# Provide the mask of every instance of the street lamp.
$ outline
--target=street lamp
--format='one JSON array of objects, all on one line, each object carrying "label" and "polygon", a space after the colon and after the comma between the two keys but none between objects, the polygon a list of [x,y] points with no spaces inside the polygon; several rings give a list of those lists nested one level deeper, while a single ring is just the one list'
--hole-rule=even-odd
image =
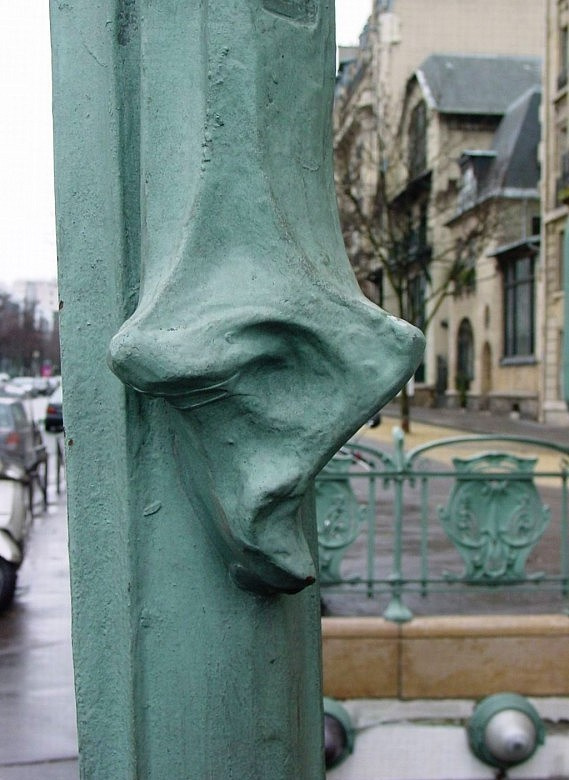
[{"label": "street lamp", "polygon": [[324,709],[324,732],[325,760],[326,770],[336,766],[346,759],[353,751],[355,742],[354,731],[350,716],[342,705],[334,699],[325,697],[323,701]]},{"label": "street lamp", "polygon": [[539,715],[531,703],[521,695],[509,693],[499,693],[486,698],[477,705],[467,726],[469,742],[472,752],[482,761],[491,766],[504,769],[520,764],[530,758],[545,739],[545,727]]}]

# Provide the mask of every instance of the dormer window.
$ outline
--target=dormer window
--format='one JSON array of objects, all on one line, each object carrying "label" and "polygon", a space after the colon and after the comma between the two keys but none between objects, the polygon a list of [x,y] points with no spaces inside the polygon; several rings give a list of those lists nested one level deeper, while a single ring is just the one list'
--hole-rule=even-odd
[{"label": "dormer window", "polygon": [[490,168],[496,156],[495,150],[474,150],[463,152],[459,161],[459,165],[461,170],[461,183],[458,198],[457,210],[460,213],[474,206],[481,195],[484,193]]}]

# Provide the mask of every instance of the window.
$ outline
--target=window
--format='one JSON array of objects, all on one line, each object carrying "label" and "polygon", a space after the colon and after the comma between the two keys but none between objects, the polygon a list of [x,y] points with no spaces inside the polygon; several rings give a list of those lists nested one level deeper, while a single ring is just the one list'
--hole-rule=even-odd
[{"label": "window", "polygon": [[409,178],[412,179],[417,177],[424,173],[427,167],[426,129],[427,121],[426,105],[423,100],[413,108],[410,119],[408,143],[409,143],[408,158]]},{"label": "window", "polygon": [[503,267],[504,291],[504,358],[533,356],[535,329],[534,257],[521,257],[505,263]]},{"label": "window", "polygon": [[559,171],[562,181],[566,183],[569,177],[569,157],[567,153],[568,148],[567,139],[567,123],[560,123],[556,129],[556,135],[557,155],[559,162]]},{"label": "window", "polygon": [[474,378],[474,339],[472,326],[469,320],[465,318],[461,322],[459,326],[457,340],[457,375],[469,381]]},{"label": "window", "polygon": [[458,198],[458,211],[464,211],[475,204],[477,193],[477,182],[473,167],[469,165],[463,169],[462,173]]},{"label": "window", "polygon": [[456,263],[454,271],[454,295],[459,296],[475,292],[476,288],[476,267],[477,259],[474,244],[465,240],[459,239],[456,246]]},{"label": "window", "polygon": [[423,202],[420,207],[419,223],[418,234],[418,242],[419,250],[427,245],[428,221],[428,204],[425,202]]},{"label": "window", "polygon": [[425,276],[418,274],[408,280],[407,295],[407,303],[408,307],[407,318],[412,324],[416,325],[419,329],[423,329],[425,321],[425,300],[426,288]]},{"label": "window", "polygon": [[379,268],[369,273],[367,278],[368,282],[366,293],[367,297],[379,306],[383,307],[384,296],[383,277],[383,269]]},{"label": "window", "polygon": [[565,231],[561,230],[558,234],[558,255],[557,274],[556,278],[557,284],[557,290],[563,290],[564,282],[564,265],[565,243]]},{"label": "window", "polygon": [[456,388],[459,394],[461,407],[466,406],[467,395],[471,382],[474,377],[474,338],[472,325],[466,317],[460,323],[457,334],[457,361]]},{"label": "window", "polygon": [[567,25],[561,28],[559,35],[559,67],[557,81],[557,85],[558,89],[562,89],[567,83],[569,48],[569,31]]}]

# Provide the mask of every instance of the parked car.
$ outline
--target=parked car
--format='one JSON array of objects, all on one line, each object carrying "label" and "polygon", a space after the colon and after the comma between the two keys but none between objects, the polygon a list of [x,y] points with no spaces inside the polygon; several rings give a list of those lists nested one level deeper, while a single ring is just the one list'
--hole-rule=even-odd
[{"label": "parked car", "polygon": [[45,430],[48,432],[63,432],[62,395],[62,390],[60,385],[52,394],[49,399],[46,409],[45,418]]},{"label": "parked car", "polygon": [[37,391],[34,378],[29,376],[20,376],[18,377],[13,377],[7,385],[10,388],[16,388],[27,397],[32,398],[37,396]]},{"label": "parked car", "polygon": [[38,461],[39,451],[44,448],[40,430],[34,422],[30,419],[22,402],[16,398],[0,397],[0,460],[8,460],[20,466],[26,470],[31,469]]},{"label": "parked car", "polygon": [[31,521],[31,513],[28,501],[28,489],[25,470],[8,459],[1,459],[0,464],[0,611],[5,610],[12,602],[15,591],[18,570],[23,560],[25,539],[28,533]]},{"label": "parked car", "polygon": [[29,389],[22,385],[14,384],[11,380],[2,385],[1,391],[1,395],[13,398],[26,399],[30,397],[30,393]]},{"label": "parked car", "polygon": [[32,377],[32,383],[35,393],[38,395],[48,396],[54,389],[51,384],[49,378],[45,377]]}]

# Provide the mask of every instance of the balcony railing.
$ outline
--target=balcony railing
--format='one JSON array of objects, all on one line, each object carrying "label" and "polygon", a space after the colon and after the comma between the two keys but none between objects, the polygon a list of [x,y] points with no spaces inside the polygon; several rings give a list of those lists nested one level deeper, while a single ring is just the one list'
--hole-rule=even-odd
[{"label": "balcony railing", "polygon": [[316,480],[320,573],[323,599],[340,603],[343,614],[382,613],[385,618],[398,623],[411,619],[414,612],[462,612],[561,611],[569,607],[569,541],[568,508],[569,448],[534,439],[509,436],[467,436],[438,440],[406,452],[402,431],[394,429],[393,445],[382,450],[358,444],[347,445],[328,463]]}]

